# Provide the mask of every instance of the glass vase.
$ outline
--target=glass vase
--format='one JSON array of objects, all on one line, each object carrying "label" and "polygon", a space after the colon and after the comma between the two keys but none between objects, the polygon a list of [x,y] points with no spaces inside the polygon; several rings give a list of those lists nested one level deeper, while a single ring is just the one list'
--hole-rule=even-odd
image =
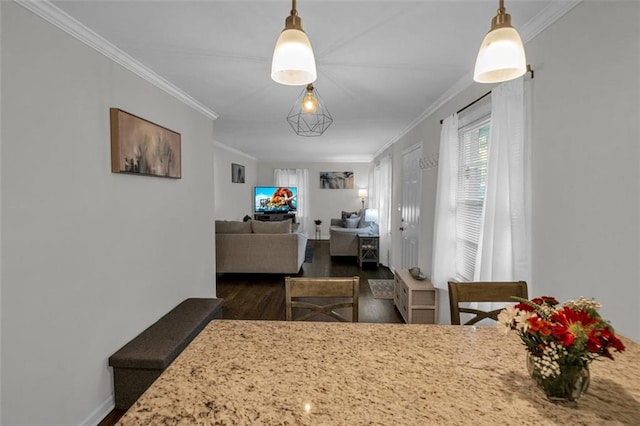
[{"label": "glass vase", "polygon": [[527,360],[527,367],[530,374],[537,384],[544,392],[548,399],[553,402],[576,402],[588,389],[590,381],[590,375],[588,365],[572,364],[560,364],[560,372],[559,376],[543,378],[536,363],[536,357],[529,352]]}]

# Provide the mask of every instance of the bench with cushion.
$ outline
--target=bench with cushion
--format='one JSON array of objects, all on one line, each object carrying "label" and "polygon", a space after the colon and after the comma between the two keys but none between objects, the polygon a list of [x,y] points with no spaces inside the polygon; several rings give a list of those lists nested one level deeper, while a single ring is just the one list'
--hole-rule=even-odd
[{"label": "bench with cushion", "polygon": [[185,300],[161,318],[124,346],[109,358],[109,365],[113,367],[114,375],[115,405],[117,409],[128,409],[212,319],[221,318],[223,299],[199,298],[191,298]]}]

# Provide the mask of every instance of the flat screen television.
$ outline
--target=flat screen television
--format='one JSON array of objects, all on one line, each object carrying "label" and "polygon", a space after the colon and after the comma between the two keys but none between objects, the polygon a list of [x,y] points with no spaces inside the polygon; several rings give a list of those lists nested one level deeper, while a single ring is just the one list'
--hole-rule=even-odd
[{"label": "flat screen television", "polygon": [[256,186],[254,189],[254,209],[255,213],[282,213],[295,212],[297,209],[297,188],[290,186],[286,187],[266,186]]}]

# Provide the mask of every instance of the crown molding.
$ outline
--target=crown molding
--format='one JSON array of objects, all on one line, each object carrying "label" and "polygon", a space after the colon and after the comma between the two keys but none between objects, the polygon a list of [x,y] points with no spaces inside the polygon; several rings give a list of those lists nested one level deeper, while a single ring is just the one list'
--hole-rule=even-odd
[{"label": "crown molding", "polygon": [[251,160],[258,161],[258,159],[244,152],[220,142],[214,140],[214,147],[219,148],[244,157]]},{"label": "crown molding", "polygon": [[525,44],[530,41],[584,0],[555,0],[520,28],[520,34]]},{"label": "crown molding", "polygon": [[147,67],[81,23],[53,4],[48,0],[13,0],[18,4],[33,13],[67,33],[148,82],[172,96],[206,117],[214,120],[219,117],[215,112],[202,104],[182,90]]},{"label": "crown molding", "polygon": [[320,161],[309,161],[308,157],[300,156],[291,156],[284,159],[281,157],[266,157],[259,159],[239,150],[218,141],[213,141],[214,147],[216,147],[258,162],[265,162],[306,163],[370,163],[373,159],[373,157],[369,155],[363,156],[339,156],[341,155],[331,156]]},{"label": "crown molding", "polygon": [[[379,157],[392,146],[396,142],[407,132],[406,127],[405,129],[401,135],[389,141],[375,152],[372,157],[373,159],[377,159]],[[414,128],[416,124],[414,124]]]},{"label": "crown molding", "polygon": [[[534,38],[552,24],[563,16],[572,9],[584,0],[555,0],[546,7],[523,26],[520,32],[522,39],[525,44]],[[434,113],[447,102],[467,88],[474,84],[472,70],[470,70],[446,91],[431,105],[422,113],[408,124],[401,132],[401,133],[392,139],[376,152],[373,157],[376,158],[391,146],[412,130],[425,119]]]}]

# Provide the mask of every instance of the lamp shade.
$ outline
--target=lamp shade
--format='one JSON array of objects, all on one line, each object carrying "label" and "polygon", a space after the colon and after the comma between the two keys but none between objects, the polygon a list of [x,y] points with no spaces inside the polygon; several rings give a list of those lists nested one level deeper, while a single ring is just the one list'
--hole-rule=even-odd
[{"label": "lamp shade", "polygon": [[377,223],[378,221],[378,210],[376,209],[366,209],[365,215],[365,219],[363,219],[367,222],[372,222]]},{"label": "lamp shade", "polygon": [[367,188],[360,188],[358,191],[358,197],[361,198],[365,198],[369,195],[368,194]]},{"label": "lamp shade", "polygon": [[512,27],[502,27],[490,31],[485,37],[481,45],[476,61],[474,73],[474,80],[483,83],[491,83],[507,81],[520,77],[526,73],[526,59],[524,47],[521,39],[517,31]]},{"label": "lamp shade", "polygon": [[315,81],[317,76],[314,54],[309,40],[305,33],[300,29],[286,29],[281,32],[275,47],[272,61],[271,78],[278,83],[286,85],[306,85]]}]

